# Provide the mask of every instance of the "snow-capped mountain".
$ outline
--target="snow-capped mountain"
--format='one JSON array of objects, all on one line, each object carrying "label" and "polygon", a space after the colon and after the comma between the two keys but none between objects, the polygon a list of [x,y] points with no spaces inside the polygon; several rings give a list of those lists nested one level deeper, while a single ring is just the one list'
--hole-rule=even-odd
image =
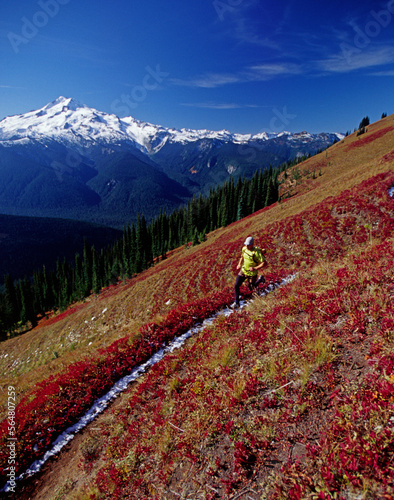
[{"label": "snow-capped mountain", "polygon": [[[145,153],[156,153],[167,143],[187,144],[203,140],[213,140],[238,144],[244,144],[265,141],[285,136],[294,141],[309,141],[317,136],[303,132],[299,134],[292,134],[288,132],[275,133],[245,134],[232,133],[226,130],[217,131],[168,128],[137,120],[132,117],[120,118],[113,114],[105,113],[89,107],[72,98],[66,98],[62,96],[40,109],[23,114],[4,118],[0,123],[0,140],[4,144],[21,143],[31,140],[39,141],[51,139],[69,145],[82,146],[86,147],[98,143],[116,145],[127,143],[138,148]],[[344,137],[339,134],[335,134],[339,140]]]},{"label": "snow-capped mountain", "polygon": [[226,130],[217,131],[213,131],[205,129],[200,130],[186,129],[184,128],[180,129],[168,128],[137,120],[132,117],[126,117],[121,120],[128,125],[127,131],[132,138],[149,153],[157,153],[167,142],[172,143],[178,143],[184,145],[202,140],[215,140],[225,142],[231,142],[235,144],[244,144],[252,140],[265,140],[290,133],[286,132],[279,134],[269,134],[265,132],[256,135],[248,134],[234,134]]},{"label": "snow-capped mountain", "polygon": [[183,144],[207,138],[228,141],[240,140],[251,136],[241,136],[233,135],[226,131],[215,132],[204,130],[171,129],[139,121],[131,117],[121,119],[113,114],[108,114],[88,107],[72,98],[60,97],[38,110],[5,118],[0,123],[0,141],[8,145],[25,143],[30,140],[38,141],[55,140],[64,144],[87,147],[98,142],[113,145],[128,143],[146,152],[151,152],[168,141]]},{"label": "snow-capped mountain", "polygon": [[162,209],[170,211],[199,193],[207,193],[210,188],[225,181],[230,177],[251,176],[256,170],[278,165],[301,155],[312,153],[325,148],[343,136],[336,134],[283,133],[277,134],[234,134],[226,130],[217,131],[168,128],[137,120],[132,117],[121,118],[89,107],[71,98],[60,97],[40,109],[19,115],[7,117],[0,121],[0,212],[18,215],[36,215],[77,218],[122,227],[126,220],[132,220],[140,211],[150,218]]},{"label": "snow-capped mountain", "polygon": [[5,145],[22,144],[32,141],[43,142],[50,140],[56,141],[65,145],[85,148],[97,143],[114,145],[122,143],[128,143],[135,147],[139,147],[127,131],[128,126],[113,114],[104,113],[88,107],[71,98],[60,97],[40,109],[23,114],[5,118],[0,123],[0,141]]}]

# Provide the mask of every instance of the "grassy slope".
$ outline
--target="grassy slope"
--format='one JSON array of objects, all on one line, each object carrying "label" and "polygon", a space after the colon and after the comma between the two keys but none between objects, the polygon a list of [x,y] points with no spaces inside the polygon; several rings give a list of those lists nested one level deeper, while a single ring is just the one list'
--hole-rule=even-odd
[{"label": "grassy slope", "polygon": [[[232,496],[253,477],[253,486],[260,494],[270,482],[266,463],[283,464],[298,451],[305,457],[305,445],[312,441],[299,436],[315,421],[315,445],[324,422],[329,421],[334,410],[327,402],[315,409],[311,401],[304,397],[304,389],[315,376],[319,377],[319,366],[329,374],[336,359],[338,373],[345,365],[343,352],[364,359],[362,348],[369,353],[372,336],[358,351],[347,337],[342,354],[338,355],[339,343],[327,335],[342,317],[350,332],[346,314],[353,314],[350,305],[325,325],[323,312],[317,330],[298,345],[296,340],[311,322],[309,308],[289,309],[294,316],[304,313],[305,319],[287,327],[289,310],[280,318],[278,326],[269,334],[268,344],[257,348],[244,340],[279,302],[291,308],[302,294],[307,282],[318,295],[339,285],[335,268],[355,265],[350,253],[362,249],[347,247],[348,257],[341,252],[331,258],[321,253],[309,258],[300,236],[295,234],[297,224],[288,219],[378,173],[392,169],[394,136],[392,116],[369,127],[368,133],[359,137],[352,136],[298,167],[302,172],[307,169],[322,173],[314,179],[305,177],[296,185],[286,186],[295,196],[289,200],[210,235],[206,243],[193,249],[183,249],[129,283],[107,291],[60,321],[39,327],[23,337],[10,340],[2,346],[1,369],[5,385],[11,382],[17,387],[19,397],[31,390],[37,382],[66,368],[70,363],[94,355],[98,347],[108,346],[116,339],[132,334],[147,321],[160,321],[175,304],[206,296],[210,291],[232,284],[235,259],[245,235],[252,234],[263,237],[262,244],[268,243],[269,271],[273,272],[283,267],[306,269],[281,297],[280,292],[253,307],[255,312],[235,316],[209,333],[206,341],[191,340],[189,348],[167,361],[145,378],[154,388],[140,394],[139,388],[133,388],[122,399],[122,405],[115,405],[117,415],[127,415],[126,427],[137,429],[126,433],[124,419],[111,415],[101,418],[99,424],[109,435],[108,462],[104,464],[104,455],[98,460],[98,447],[104,447],[96,433],[82,441],[79,452],[83,457],[83,468],[94,492],[101,486],[100,477],[96,483],[92,480],[102,465],[115,467],[116,474],[128,479],[131,499],[138,486],[132,482],[143,463],[148,471],[142,482],[142,488],[135,498],[176,498],[187,490],[197,498],[204,498],[201,492]],[[283,380],[295,380],[294,373],[299,373],[299,387],[273,393],[272,412],[263,393],[278,388]],[[264,432],[278,444],[280,434],[291,429],[294,434],[293,442],[286,438],[281,450],[279,446],[270,447],[263,438]],[[292,477],[302,478],[309,465],[304,458],[300,469],[284,473],[283,491]],[[135,435],[147,435],[146,454],[135,448]],[[160,413],[145,400],[147,393],[151,399],[155,391],[159,391]],[[302,228],[309,243],[323,244],[307,225]],[[355,213],[361,224],[374,226],[369,214]],[[283,406],[301,417],[293,422],[283,417]],[[322,402],[327,396],[326,378],[322,377]],[[215,429],[218,424],[217,414],[229,425],[225,428]],[[347,381],[327,378],[335,388]],[[284,372],[269,359],[279,360],[286,365]],[[377,300],[376,309],[383,309],[387,297]],[[82,478],[76,498],[80,498],[85,487]],[[382,342],[384,349],[391,349],[389,337]],[[139,410],[129,411],[131,398]],[[286,223],[289,230],[288,238],[281,229]],[[276,422],[284,422],[284,429],[276,429]],[[211,388],[219,405],[212,403]],[[134,420],[142,422],[139,428],[131,424]],[[194,399],[191,410],[185,402]],[[250,443],[250,433],[259,444]],[[191,474],[199,480],[194,483],[187,474]],[[384,268],[385,247],[380,265]],[[389,283],[389,277],[384,276],[381,283]],[[179,444],[177,431],[184,437]],[[376,242],[373,238],[368,245],[372,248]],[[250,421],[251,429],[241,423]],[[69,482],[63,477],[65,491]],[[297,347],[297,357],[290,354]],[[187,450],[177,455],[177,448]]]}]

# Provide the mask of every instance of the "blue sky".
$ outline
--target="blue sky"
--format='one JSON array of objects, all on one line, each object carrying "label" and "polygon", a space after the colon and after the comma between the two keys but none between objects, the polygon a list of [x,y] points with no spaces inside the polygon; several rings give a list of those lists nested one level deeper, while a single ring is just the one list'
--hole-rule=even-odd
[{"label": "blue sky", "polygon": [[0,118],[39,108],[61,95],[74,98],[94,108],[123,117],[129,115],[141,120],[169,127],[221,130],[243,133],[293,131],[328,132],[353,130],[367,114],[373,122],[384,113],[393,114],[394,44],[394,0],[371,1],[261,0],[50,0],[19,0],[14,2],[2,2],[0,8]]}]

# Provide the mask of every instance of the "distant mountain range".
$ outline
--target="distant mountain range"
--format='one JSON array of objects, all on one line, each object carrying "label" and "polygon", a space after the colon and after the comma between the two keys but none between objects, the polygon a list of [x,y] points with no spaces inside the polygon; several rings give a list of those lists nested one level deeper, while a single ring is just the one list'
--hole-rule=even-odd
[{"label": "distant mountain range", "polygon": [[121,118],[88,107],[71,98],[60,97],[39,110],[5,118],[0,123],[0,213],[18,215],[72,218],[122,228],[128,222],[135,220],[137,213],[144,213],[148,220],[163,210],[170,211],[191,199],[193,195],[208,192],[210,188],[232,177],[251,176],[257,170],[277,165],[302,155],[312,154],[343,138],[342,134],[334,133],[310,134],[306,132],[250,135],[233,134],[225,130],[220,131],[173,129],[138,121],[131,117]]}]

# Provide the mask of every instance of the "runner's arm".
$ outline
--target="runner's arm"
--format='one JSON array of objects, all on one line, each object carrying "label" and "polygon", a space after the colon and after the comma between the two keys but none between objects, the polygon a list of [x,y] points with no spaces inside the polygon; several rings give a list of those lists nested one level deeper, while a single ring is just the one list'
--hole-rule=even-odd
[{"label": "runner's arm", "polygon": [[262,260],[259,264],[255,266],[250,268],[250,271],[255,271],[259,270],[267,265],[267,264],[264,253],[265,253],[265,249],[263,249],[262,253],[261,251],[261,256]]},{"label": "runner's arm", "polygon": [[258,270],[262,268],[266,265],[266,261],[264,259],[259,265],[252,267],[249,268],[251,272],[252,271]]}]

